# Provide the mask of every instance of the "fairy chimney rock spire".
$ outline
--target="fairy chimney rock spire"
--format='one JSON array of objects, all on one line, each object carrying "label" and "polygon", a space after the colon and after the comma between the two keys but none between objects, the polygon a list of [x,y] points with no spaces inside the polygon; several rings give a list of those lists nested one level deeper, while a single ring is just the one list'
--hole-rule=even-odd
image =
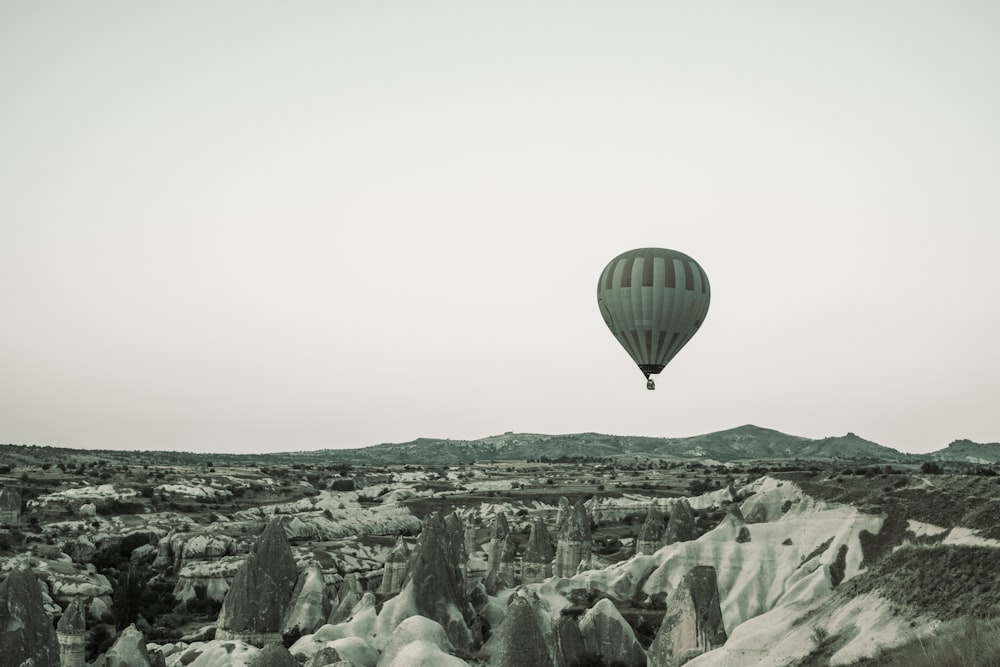
[{"label": "fairy chimney rock spire", "polygon": [[383,575],[379,590],[383,594],[397,593],[401,589],[408,570],[408,564],[411,554],[410,550],[403,538],[399,537],[394,549],[389,555],[386,561]]},{"label": "fairy chimney rock spire", "polygon": [[11,571],[4,582],[0,584],[0,648],[0,667],[17,667],[31,658],[37,667],[57,667],[60,662],[59,643],[50,617],[45,610],[40,583],[32,571],[24,565]]},{"label": "fairy chimney rock spire", "polygon": [[537,518],[532,525],[523,559],[522,570],[523,583],[527,584],[540,582],[552,576],[552,562],[555,555],[555,548],[544,521]]},{"label": "fairy chimney rock spire", "polygon": [[694,540],[697,535],[694,512],[687,499],[682,498],[672,506],[666,531],[664,537],[665,544]]},{"label": "fairy chimney rock spire", "polygon": [[267,526],[257,542],[253,552],[237,573],[222,605],[218,619],[217,639],[238,639],[257,646],[262,646],[276,641],[280,643],[283,617],[296,585],[298,570],[287,538],[282,520],[276,517]]},{"label": "fairy chimney rock spire", "polygon": [[660,547],[664,546],[664,523],[663,516],[655,505],[650,507],[644,522],[637,536],[637,544],[636,553],[641,554],[648,555],[656,552]]},{"label": "fairy chimney rock spire", "polygon": [[60,652],[60,667],[85,667],[85,635],[86,629],[84,612],[80,597],[76,596],[69,604],[57,624],[57,636]]}]

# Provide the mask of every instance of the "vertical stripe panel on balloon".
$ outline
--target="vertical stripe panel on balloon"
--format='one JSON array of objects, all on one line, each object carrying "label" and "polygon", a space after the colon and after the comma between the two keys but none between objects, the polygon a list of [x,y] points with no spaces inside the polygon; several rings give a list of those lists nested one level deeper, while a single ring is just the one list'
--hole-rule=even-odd
[{"label": "vertical stripe panel on balloon", "polygon": [[[640,333],[640,338],[643,347],[642,351],[641,364],[650,363],[652,337],[646,333],[651,331],[649,321],[652,303],[650,287],[643,286],[639,294],[637,327]],[[640,253],[641,259],[641,274],[639,278],[644,286],[647,280],[647,267],[651,259],[651,249],[645,249]]]},{"label": "vertical stripe panel on balloon", "polygon": [[666,333],[663,320],[664,310],[665,289],[663,287],[665,280],[665,264],[662,256],[656,256],[652,263],[653,268],[651,285],[650,289],[653,294],[653,306],[651,315],[654,337],[654,345],[650,355],[654,363],[659,363],[655,361],[661,354]]},{"label": "vertical stripe panel on balloon", "polygon": [[626,275],[630,278],[630,273],[626,274],[626,267],[627,263],[626,258],[621,258],[615,264],[613,275],[611,295],[615,308],[615,320],[618,324],[615,334],[629,356],[634,359],[637,353],[634,343],[628,333],[626,323],[629,310],[627,300],[630,289],[623,286]]},{"label": "vertical stripe panel on balloon", "polygon": [[667,266],[666,281],[665,286],[668,288],[676,288],[676,273],[671,266],[674,264],[674,260],[671,254],[667,254],[664,258]]},{"label": "vertical stripe panel on balloon", "polygon": [[640,333],[642,328],[643,312],[643,291],[641,287],[643,259],[635,257],[640,253],[633,253],[631,266],[632,270],[630,302],[632,309],[632,325],[636,335],[634,337],[638,350],[637,363],[645,363],[646,354],[644,337]]},{"label": "vertical stripe panel on balloon", "polygon": [[657,296],[654,287],[645,285],[647,273],[649,274],[649,282],[652,283],[652,271],[647,271],[646,266],[652,266],[654,260],[650,257],[645,257],[643,261],[643,284],[641,288],[641,317],[640,326],[644,333],[643,338],[644,343],[643,358],[643,363],[653,363],[653,334],[656,324],[653,317],[654,302]]},{"label": "vertical stripe panel on balloon", "polygon": [[623,263],[618,261],[609,267],[609,273],[611,277],[609,289],[606,294],[607,303],[613,315],[613,319],[615,323],[615,335],[619,334],[621,329],[622,316],[621,297],[621,272],[623,268]]},{"label": "vertical stripe panel on balloon", "polygon": [[[668,273],[672,269],[674,280],[674,289],[669,290],[670,303],[667,318],[667,329],[672,333],[677,332],[681,329],[679,323],[682,317],[683,299],[680,297],[683,292],[683,270],[681,266],[682,260],[672,258],[668,265]],[[669,360],[671,355],[668,352],[666,364]]]},{"label": "vertical stripe panel on balloon", "polygon": [[682,264],[684,271],[685,284],[684,289],[689,291],[694,289],[694,278],[693,276],[694,272],[691,265],[692,261],[683,259]]},{"label": "vertical stripe panel on balloon", "polygon": [[635,260],[635,254],[630,254],[624,258],[624,263],[621,281],[621,287],[628,287],[632,286],[633,268]]}]

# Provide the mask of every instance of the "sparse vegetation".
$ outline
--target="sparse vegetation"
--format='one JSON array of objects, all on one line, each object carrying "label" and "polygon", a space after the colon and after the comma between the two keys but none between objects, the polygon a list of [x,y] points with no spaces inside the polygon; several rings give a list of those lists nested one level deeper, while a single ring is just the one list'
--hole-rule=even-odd
[{"label": "sparse vegetation", "polygon": [[912,642],[902,647],[883,652],[876,657],[855,663],[855,667],[995,667],[1000,664],[1000,622],[963,619],[946,625],[938,629],[932,637]]},{"label": "sparse vegetation", "polygon": [[900,606],[945,619],[964,617],[987,619],[1000,617],[1000,560],[992,547],[934,545],[930,546],[908,546],[894,551],[868,571],[843,584],[853,595],[875,590]]}]

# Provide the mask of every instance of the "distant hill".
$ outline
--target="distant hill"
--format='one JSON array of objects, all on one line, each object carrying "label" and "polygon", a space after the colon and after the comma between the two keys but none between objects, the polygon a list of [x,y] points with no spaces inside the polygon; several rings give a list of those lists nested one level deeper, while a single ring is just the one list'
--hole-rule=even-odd
[{"label": "distant hill", "polygon": [[1000,462],[1000,443],[976,443],[966,439],[961,439],[952,442],[944,449],[932,453],[927,456],[935,460],[972,463],[977,464],[994,464]]}]

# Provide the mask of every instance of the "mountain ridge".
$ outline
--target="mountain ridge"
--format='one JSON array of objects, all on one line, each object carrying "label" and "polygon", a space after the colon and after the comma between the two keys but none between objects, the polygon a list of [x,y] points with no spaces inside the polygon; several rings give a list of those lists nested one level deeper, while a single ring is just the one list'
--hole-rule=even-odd
[{"label": "mountain ridge", "polygon": [[945,448],[925,454],[906,453],[868,440],[852,432],[815,439],[793,435],[751,424],[693,436],[669,437],[616,435],[587,432],[564,434],[521,433],[509,432],[471,440],[424,437],[401,443],[382,443],[358,448],[246,454],[217,452],[201,453],[170,451],[86,450],[30,445],[0,445],[4,460],[14,462],[36,460],[64,460],[66,456],[84,457],[95,454],[125,461],[167,464],[181,459],[249,464],[309,462],[355,463],[380,465],[405,463],[438,464],[535,459],[645,457],[710,460],[720,462],[771,459],[869,459],[875,462],[917,462],[929,460],[983,465],[1000,463],[1000,443],[978,443],[965,439],[954,440]]},{"label": "mountain ridge", "polygon": [[1000,443],[981,444],[966,440],[956,440],[944,449],[924,454],[909,453],[881,445],[850,432],[816,439],[793,435],[750,424],[714,432],[684,437],[626,436],[585,432],[569,434],[506,433],[473,440],[422,438],[400,443],[385,443],[348,450],[320,450],[331,457],[343,456],[344,451],[361,458],[384,463],[383,456],[395,456],[395,463],[411,458],[413,463],[437,463],[497,460],[551,459],[580,457],[609,458],[625,456],[640,456],[691,459],[707,459],[721,462],[763,459],[869,459],[880,462],[916,462],[932,460],[987,464],[1000,462]]}]

